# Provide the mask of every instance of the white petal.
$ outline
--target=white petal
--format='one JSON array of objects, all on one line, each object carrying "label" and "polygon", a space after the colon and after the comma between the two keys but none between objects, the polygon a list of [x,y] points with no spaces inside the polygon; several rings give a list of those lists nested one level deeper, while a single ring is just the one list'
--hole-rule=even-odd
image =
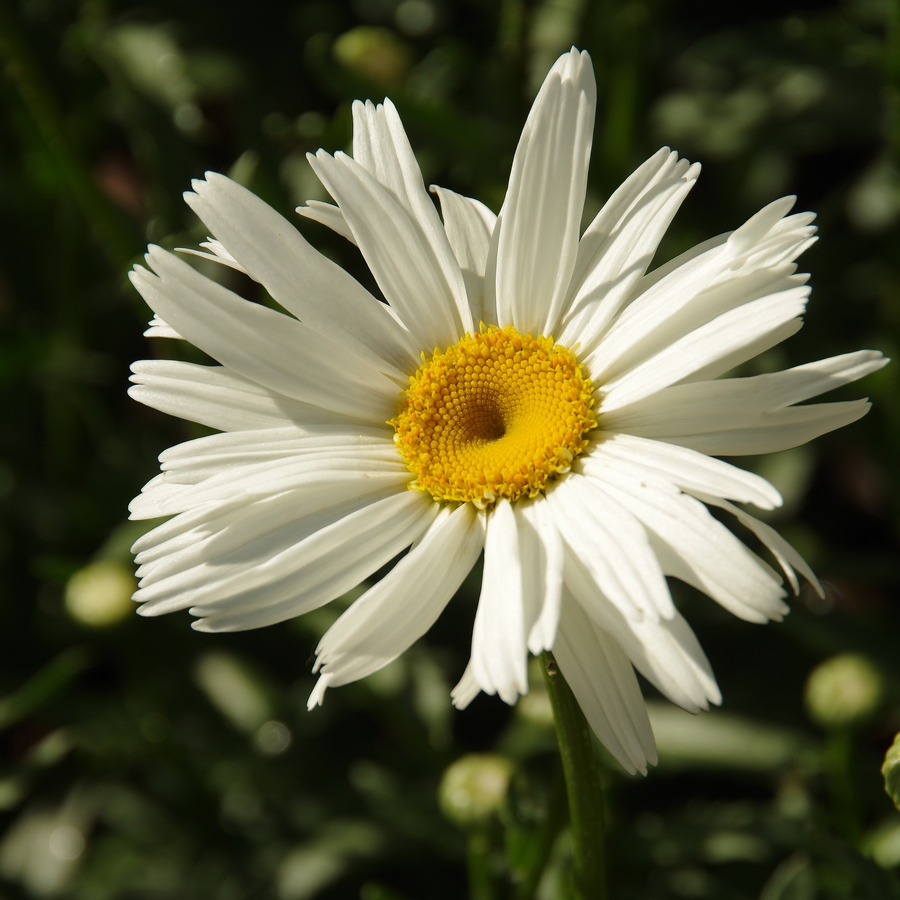
[{"label": "white petal", "polygon": [[181,335],[179,334],[158,316],[154,315],[148,324],[148,328],[143,332],[143,336],[148,337],[182,339]]},{"label": "white petal", "polygon": [[424,533],[436,513],[435,505],[415,492],[404,491],[366,506],[320,529],[264,559],[241,560],[241,548],[219,560],[210,561],[138,591],[134,598],[149,605],[139,611],[153,615],[189,607],[192,615],[206,617],[192,626],[201,631],[236,631],[272,624],[318,608],[358,584]]},{"label": "white petal", "polygon": [[463,332],[473,330],[461,272],[448,245],[445,250],[450,262],[439,258],[420,222],[362,166],[341,152],[332,157],[322,150],[309,160],[319,178],[337,201],[367,263],[385,297],[412,333],[419,347],[442,349],[456,341]]},{"label": "white petal", "polygon": [[601,410],[604,414],[636,401],[687,378],[702,368],[744,348],[801,315],[805,310],[809,287],[797,287],[758,299],[726,312],[663,349],[619,377],[604,384]]},{"label": "white petal", "polygon": [[248,302],[201,275],[181,260],[157,247],[151,247],[146,258],[157,274],[138,267],[130,274],[132,282],[150,306],[188,340],[239,374],[286,396],[352,416],[382,423],[395,412],[397,384],[343,348],[294,319],[257,304]]},{"label": "white petal", "polygon": [[288,423],[346,423],[351,420],[347,416],[287,397],[251,381],[224,367],[204,366],[173,360],[146,360],[133,363],[131,381],[135,383],[128,392],[133,399],[166,413],[213,428],[231,431],[278,427]]},{"label": "white petal", "polygon": [[719,498],[703,495],[698,495],[703,502],[717,506],[733,514],[746,527],[753,532],[775,557],[788,579],[795,594],[799,593],[799,585],[794,569],[798,570],[809,582],[821,598],[825,596],[824,589],[812,570],[796,549],[768,524],[759,520],[732,504]]},{"label": "white petal", "polygon": [[599,343],[590,360],[595,377],[607,380],[619,377],[645,359],[729,310],[765,296],[782,292],[805,282],[806,276],[795,276],[792,261],[815,240],[809,214],[781,218],[794,200],[786,198],[765,208],[724,241],[713,239],[703,253],[691,255],[677,267],[662,267],[667,273],[661,277],[655,272],[642,281],[639,293]]},{"label": "white petal", "polygon": [[[285,524],[294,522],[300,530],[306,527],[304,523],[356,503],[361,506],[400,492],[396,479],[360,477],[357,473],[349,472],[339,477],[305,485],[296,490],[273,492],[249,499],[239,494],[198,506],[192,506],[141,536],[131,548],[140,564],[159,562],[206,541],[211,541],[217,552],[226,553],[238,546]],[[315,526],[309,526],[308,534],[313,532]]]},{"label": "white petal", "polygon": [[300,215],[324,225],[339,234],[352,243],[356,243],[352,233],[339,207],[323,201],[309,200],[306,206],[297,207],[295,211]]},{"label": "white petal", "polygon": [[[655,621],[645,620],[639,622],[625,618],[603,594],[581,561],[568,552],[566,558],[566,587],[590,618],[613,636],[635,667],[671,701],[692,713],[707,709],[709,702],[720,704],[721,696],[707,658],[689,625],[678,612],[671,619]],[[569,600],[568,596],[564,601],[564,609]]]},{"label": "white petal", "polygon": [[655,552],[665,571],[705,592],[732,613],[746,620],[761,623],[771,619],[780,620],[789,610],[782,600],[785,594],[775,573],[748,549],[697,500],[680,492],[673,486],[650,475],[634,477],[608,468],[598,475],[584,476],[591,479],[599,476],[606,489],[635,515],[651,535]]},{"label": "white petal", "polygon": [[488,694],[497,694],[508,704],[513,705],[520,694],[527,694],[527,653],[523,603],[523,571],[515,512],[508,500],[501,499],[487,516],[484,572],[473,632],[471,661],[473,674],[481,689]]},{"label": "white petal", "polygon": [[521,564],[523,571],[523,589],[524,629],[528,637],[528,649],[535,655],[553,648],[560,612],[563,581],[563,546],[561,537],[545,498],[539,497],[532,501],[519,501],[515,507]]},{"label": "white petal", "polygon": [[358,482],[360,490],[368,479],[374,487],[380,480],[383,485],[394,484],[398,489],[413,478],[393,447],[382,445],[373,447],[343,448],[331,452],[288,457],[283,459],[235,467],[209,477],[197,484],[183,484],[166,480],[165,473],[148,483],[129,507],[133,518],[151,518],[179,513],[193,507],[243,498],[247,500],[295,489],[304,489],[315,492],[339,483]]},{"label": "white petal", "polygon": [[467,707],[481,691],[481,689],[473,673],[471,660],[470,660],[460,680],[451,692],[452,705],[461,711]]},{"label": "white petal", "polygon": [[637,474],[648,472],[662,477],[681,488],[692,492],[697,491],[754,504],[767,510],[783,505],[781,495],[769,482],[757,475],[701,453],[660,441],[655,441],[627,434],[601,432],[592,445],[588,454],[579,460],[580,468],[589,475],[609,466]]},{"label": "white petal", "polygon": [[573,597],[567,597],[563,605],[554,655],[561,671],[591,727],[603,744],[630,774],[639,771],[646,775],[646,763],[656,764],[658,760],[646,707],[632,666],[613,637],[589,619]]},{"label": "white petal", "polygon": [[388,428],[327,425],[292,425],[282,427],[218,434],[189,441],[169,448],[159,455],[161,466],[167,480],[190,484],[195,484],[226,469],[271,461],[276,462],[289,456],[310,458],[315,455],[326,456],[345,451],[366,448],[373,450],[390,448],[393,444]]},{"label": "white petal", "polygon": [[371,102],[354,101],[352,108],[354,125],[353,146],[355,159],[407,209],[419,225],[435,256],[454,297],[465,330],[471,330],[473,325],[466,300],[466,291],[460,271],[460,265],[455,258],[446,233],[434,204],[425,189],[422,175],[397,111],[390,98],[377,106]]},{"label": "white petal", "polygon": [[605,428],[681,444],[709,454],[728,455],[775,452],[801,444],[821,434],[853,421],[865,414],[870,405],[865,400],[794,407],[790,406],[863,377],[888,363],[877,351],[864,350],[811,363],[780,372],[744,378],[734,378],[672,386],[630,405],[604,413],[603,422]]},{"label": "white petal", "polygon": [[316,532],[365,507],[402,493],[393,487],[361,492],[346,490],[342,484],[334,490],[309,497],[292,491],[239,504],[218,505],[204,510],[205,514],[189,528],[185,528],[191,513],[179,514],[184,529],[173,534],[171,530],[154,534],[153,543],[137,554],[136,561],[141,564],[137,572],[142,590],[176,575],[182,575],[179,590],[188,584],[220,582],[244,569],[257,565],[292,547]]},{"label": "white petal", "polygon": [[481,321],[488,323],[496,320],[484,310],[484,280],[492,233],[496,222],[496,216],[482,203],[437,186],[432,186],[431,190],[439,196],[447,238],[462,271],[474,325]]},{"label": "white petal", "polygon": [[394,660],[432,626],[476,561],[484,544],[483,522],[469,503],[452,510],[443,509],[417,544],[386,576],[363,595],[334,623],[318,644],[315,670],[330,678],[330,684],[336,686],[354,681],[376,671]]},{"label": "white petal", "polygon": [[622,308],[632,297],[675,213],[695,183],[701,166],[678,159],[678,154],[664,147],[634,172],[609,199],[581,238],[570,291],[571,298],[560,336],[561,343],[566,346],[580,344],[580,354],[588,354]]},{"label": "white petal", "polygon": [[600,486],[599,482],[576,474],[565,478],[548,493],[547,500],[556,525],[565,543],[585,564],[604,592],[626,617],[637,620],[673,616],[674,608],[669,591],[646,532],[641,524],[630,511]]},{"label": "white petal", "polygon": [[189,255],[220,264],[246,274],[246,270],[241,266],[219,241],[211,238],[204,242],[201,242],[200,246],[206,248],[207,252],[200,251],[195,249],[179,247],[175,248],[176,252]]},{"label": "white petal", "polygon": [[216,173],[207,173],[206,179],[192,182],[195,193],[185,193],[185,200],[249,276],[260,283],[277,302],[311,328],[345,347],[377,369],[399,377],[418,359],[418,348],[412,348],[409,337],[382,305],[350,275],[307,243],[294,226],[267,204],[236,182]]},{"label": "white petal", "polygon": [[596,97],[596,90],[589,54],[573,49],[558,59],[545,79],[527,119],[514,159],[507,194],[497,224],[497,261],[495,291],[499,325],[512,324],[522,333],[553,334],[560,317],[576,258],[592,138]]}]

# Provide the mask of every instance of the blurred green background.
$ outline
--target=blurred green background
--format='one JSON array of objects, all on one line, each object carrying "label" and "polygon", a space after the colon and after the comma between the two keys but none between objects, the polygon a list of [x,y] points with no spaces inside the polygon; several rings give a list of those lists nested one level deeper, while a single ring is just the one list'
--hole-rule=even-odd
[{"label": "blurred green background", "polygon": [[[466,662],[478,582],[477,571],[428,637],[380,675],[329,693],[324,709],[306,713],[310,658],[319,636],[351,597],[305,617],[257,632],[212,636],[192,632],[187,613],[145,621],[132,614],[129,545],[142,529],[126,521],[126,503],[154,473],[158,452],[203,431],[127,400],[128,363],[158,353],[203,361],[190,346],[140,336],[150,313],[124,277],[148,241],[192,247],[207,236],[179,196],[207,168],[227,172],[293,219],[312,242],[366,282],[356,249],[290,211],[302,201],[324,197],[305,160],[306,151],[349,149],[351,99],[393,97],[427,179],[500,206],[517,137],[535,90],[553,59],[573,43],[592,52],[600,92],[587,217],[636,165],[665,143],[706,166],[662,248],[658,262],[738,223],[784,192],[818,213],[823,240],[800,261],[814,274],[811,306],[803,332],[745,369],[750,374],[869,346],[896,357],[900,316],[900,6],[896,0],[737,4],[676,0],[346,0],[201,4],[161,0],[2,0],[0,7],[0,387],[0,623],[0,898],[366,900],[565,899],[570,856],[554,735],[540,681],[515,710],[482,696],[464,714],[451,711],[448,694]],[[865,420],[798,450],[742,462],[772,479],[788,501],[770,520],[805,554],[828,588],[824,602],[804,587],[786,623],[759,627],[734,620],[708,600],[676,586],[677,600],[697,630],[723,687],[725,709],[692,719],[647,691],[662,762],[647,778],[629,778],[608,761],[612,897],[790,900],[900,897],[900,815],[884,792],[878,766],[900,723],[900,638],[897,469],[900,458],[900,370],[896,362],[834,400],[869,394],[876,406]],[[253,298],[253,285],[221,266],[212,274]],[[446,768],[469,753],[492,754],[459,763],[437,797]]]}]

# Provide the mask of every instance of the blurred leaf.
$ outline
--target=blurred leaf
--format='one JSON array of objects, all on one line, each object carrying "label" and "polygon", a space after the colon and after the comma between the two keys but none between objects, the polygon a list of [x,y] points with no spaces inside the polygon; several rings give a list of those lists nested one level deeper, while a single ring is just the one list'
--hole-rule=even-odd
[{"label": "blurred leaf", "polygon": [[784,861],[775,871],[767,882],[760,895],[759,900],[814,900],[816,893],[815,879],[809,857],[804,853],[798,853]]},{"label": "blurred leaf", "polygon": [[0,700],[0,729],[6,728],[38,710],[48,703],[67,688],[74,678],[90,665],[92,655],[89,649],[84,647],[72,647],[62,652],[16,691]]}]

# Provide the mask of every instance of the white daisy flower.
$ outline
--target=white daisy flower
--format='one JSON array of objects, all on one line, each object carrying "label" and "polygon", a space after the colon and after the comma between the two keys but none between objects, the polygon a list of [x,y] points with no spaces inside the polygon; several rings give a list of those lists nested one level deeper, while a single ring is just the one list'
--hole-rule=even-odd
[{"label": "white daisy flower", "polygon": [[468,666],[452,697],[461,709],[481,690],[511,703],[527,691],[527,655],[551,649],[594,731],[627,770],[644,772],[657,753],[635,670],[689,712],[721,701],[715,678],[694,633],[672,602],[666,577],[682,579],[750,623],[781,618],[788,610],[781,576],[722,525],[723,512],[748,528],[769,549],[795,593],[798,572],[822,590],[806,563],[774,530],[732,502],[773,509],[782,499],[768,482],[715,457],[782,451],[858,419],[868,410],[868,401],[795,405],[873,372],[886,362],[878,352],[860,351],[771,374],[726,379],[720,376],[798,331],[809,291],[793,260],[814,241],[811,213],[788,215],[793,197],[771,203],[733,233],[720,235],[648,273],[657,244],[700,170],[664,147],[620,186],[582,235],[580,229],[594,120],[595,86],[589,56],[574,49],[555,63],[534,102],[515,155],[507,196],[498,217],[479,202],[437,187],[438,215],[393,104],[354,103],[354,157],[320,151],[310,162],[337,205],[314,203],[298,211],[331,227],[357,245],[387,302],[383,303],[306,242],[290,223],[245,189],[217,173],[195,182],[186,200],[214,236],[199,254],[244,272],[262,285],[286,313],[246,301],[161,248],[152,246],[131,280],[155,313],[148,335],[185,338],[219,361],[219,367],[156,359],[135,363],[131,395],[142,403],[223,432],[176,446],[161,454],[162,471],[131,505],[133,518],[172,517],[137,541],[140,613],[150,616],[188,608],[202,632],[236,631],[275,623],[314,609],[347,592],[405,550],[397,565],[343,613],[318,644],[313,707],[328,688],[358,680],[389,664],[429,629],[484,551],[484,573]]}]

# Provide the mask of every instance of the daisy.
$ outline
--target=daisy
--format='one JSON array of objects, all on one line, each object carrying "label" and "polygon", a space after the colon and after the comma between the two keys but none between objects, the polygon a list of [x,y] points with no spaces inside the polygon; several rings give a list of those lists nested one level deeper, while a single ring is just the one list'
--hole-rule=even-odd
[{"label": "daisy", "polygon": [[771,203],[731,234],[723,234],[648,272],[658,242],[700,171],[666,147],[650,158],[616,191],[582,235],[580,229],[594,120],[595,87],[589,56],[573,49],[554,64],[534,102],[515,155],[506,199],[497,217],[480,202],[437,187],[437,213],[393,104],[354,103],[353,157],[320,151],[309,161],[336,204],[313,202],[299,210],[356,243],[386,301],[382,302],[304,240],[293,226],[254,195],[220,174],[196,181],[185,199],[214,236],[195,254],[239,270],[262,285],[284,312],[246,301],[159,247],[151,247],[131,280],[156,314],[147,335],[187,339],[220,363],[215,367],[160,359],[135,363],[131,395],[142,403],[222,432],[173,447],[160,456],[162,471],[130,506],[133,518],[171,517],[137,541],[140,614],[152,616],[188,608],[200,632],[236,631],[275,623],[327,604],[406,551],[390,572],[355,601],[320,639],[311,707],[322,702],[325,690],[365,677],[391,662],[430,628],[483,552],[484,570],[468,666],[451,696],[462,709],[482,690],[511,704],[527,690],[527,656],[551,649],[595,733],[627,770],[644,772],[657,756],[635,669],[676,704],[694,713],[721,699],[708,659],[672,599],[666,577],[682,579],[750,623],[779,619],[788,611],[782,577],[722,524],[735,519],[768,548],[795,593],[798,571],[820,592],[814,572],[782,537],[735,503],[773,509],[782,499],[768,482],[717,457],[782,451],[860,418],[868,401],[795,405],[873,372],[886,362],[878,352],[861,351],[755,377],[719,377],[798,331],[809,291],[793,260],[815,240],[811,213],[788,215],[793,197]]}]

